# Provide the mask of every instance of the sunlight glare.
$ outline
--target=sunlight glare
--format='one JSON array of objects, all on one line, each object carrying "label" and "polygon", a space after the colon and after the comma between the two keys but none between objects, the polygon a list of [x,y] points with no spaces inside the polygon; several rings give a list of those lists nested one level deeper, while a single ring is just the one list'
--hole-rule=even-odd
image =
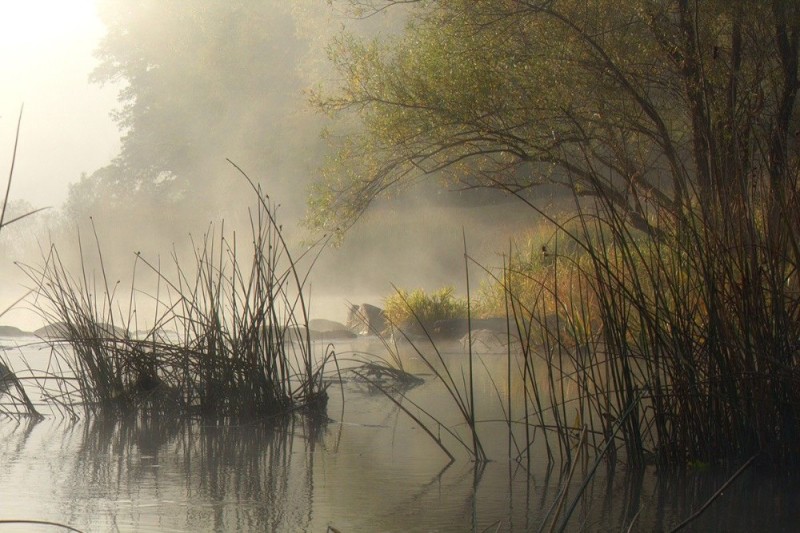
[{"label": "sunlight glare", "polygon": [[96,25],[94,4],[93,0],[0,0],[0,42],[3,49],[10,51],[32,48],[46,48],[72,35],[77,35],[86,32]]},{"label": "sunlight glare", "polygon": [[77,180],[84,171],[91,171],[105,164],[118,150],[118,130],[108,114],[115,101],[116,89],[110,87],[105,90],[89,84],[89,75],[97,64],[93,54],[106,29],[97,15],[96,0],[0,0],[0,79],[4,80],[0,88],[0,169],[7,169],[11,158],[17,119],[23,104],[25,108],[12,197],[27,199],[37,205],[58,205],[66,195],[68,183]]}]

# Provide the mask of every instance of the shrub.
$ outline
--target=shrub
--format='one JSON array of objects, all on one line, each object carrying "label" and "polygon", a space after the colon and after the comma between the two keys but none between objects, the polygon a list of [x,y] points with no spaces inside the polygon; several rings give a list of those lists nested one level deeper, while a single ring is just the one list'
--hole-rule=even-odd
[{"label": "shrub", "polygon": [[467,302],[465,298],[458,298],[454,296],[454,288],[450,286],[442,288],[429,294],[420,288],[410,291],[403,289],[397,289],[395,293],[385,299],[384,306],[387,319],[392,325],[410,331],[421,333],[423,328],[431,333],[434,324],[439,320],[463,318],[467,318]]}]

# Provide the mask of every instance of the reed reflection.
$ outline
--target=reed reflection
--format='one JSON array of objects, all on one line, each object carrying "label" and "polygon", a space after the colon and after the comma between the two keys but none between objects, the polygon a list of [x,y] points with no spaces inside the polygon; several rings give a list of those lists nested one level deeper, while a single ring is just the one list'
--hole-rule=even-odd
[{"label": "reed reflection", "polygon": [[140,414],[136,416],[95,417],[86,422],[72,467],[68,498],[71,509],[82,509],[116,527],[141,529],[169,527],[184,530],[309,530],[313,516],[314,459],[318,442],[325,433],[326,418],[291,416],[261,420],[237,426],[226,420],[213,421]]}]

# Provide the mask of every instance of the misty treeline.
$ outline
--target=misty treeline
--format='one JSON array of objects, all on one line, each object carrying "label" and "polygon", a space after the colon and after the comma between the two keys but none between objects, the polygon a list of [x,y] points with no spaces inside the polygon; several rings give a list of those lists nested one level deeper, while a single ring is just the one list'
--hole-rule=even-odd
[{"label": "misty treeline", "polygon": [[[7,257],[29,257],[51,241],[75,245],[76,227],[86,234],[93,218],[110,258],[127,268],[132,252],[159,253],[176,242],[185,242],[188,233],[201,234],[210,222],[228,218],[246,222],[250,189],[226,160],[230,159],[265,185],[265,191],[281,205],[282,220],[291,225],[302,213],[309,184],[314,180],[325,150],[321,134],[324,119],[308,105],[307,89],[332,74],[326,59],[325,42],[341,29],[343,14],[332,6],[315,0],[293,2],[206,0],[188,3],[175,2],[98,0],[98,12],[108,31],[95,50],[97,64],[88,81],[118,89],[118,105],[111,115],[120,128],[121,149],[116,158],[103,168],[89,170],[71,185],[65,203],[17,225],[1,237]],[[353,21],[362,34],[394,23],[388,20]],[[10,209],[21,212],[36,204],[36,199],[13,201]]]},{"label": "misty treeline", "polygon": [[[71,188],[67,210],[77,215],[95,212],[111,213],[128,208],[142,219],[155,218],[154,227],[168,228],[186,218],[196,223],[213,219],[226,204],[242,201],[245,185],[236,181],[226,157],[270,183],[270,193],[296,207],[318,151],[318,122],[302,110],[303,62],[309,47],[300,37],[290,3],[210,0],[190,3],[101,0],[98,11],[108,30],[96,53],[98,64],[90,79],[97,84],[120,83],[119,105],[113,115],[122,132],[121,152],[111,164],[88,175]],[[192,205],[192,209],[177,211],[182,206]]]}]

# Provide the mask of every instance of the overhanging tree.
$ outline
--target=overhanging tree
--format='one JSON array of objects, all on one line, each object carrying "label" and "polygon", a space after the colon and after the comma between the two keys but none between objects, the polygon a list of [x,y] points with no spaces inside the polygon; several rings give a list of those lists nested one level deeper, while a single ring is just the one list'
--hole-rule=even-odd
[{"label": "overhanging tree", "polygon": [[[337,91],[317,97],[319,107],[351,122],[313,202],[312,223],[324,228],[347,227],[385,190],[437,173],[468,186],[495,187],[523,195],[542,183],[557,182],[574,192],[579,213],[575,232],[564,224],[583,254],[558,256],[541,276],[570,280],[566,294],[557,288],[546,292],[562,302],[563,323],[583,325],[573,337],[549,330],[536,356],[557,353],[548,370],[562,369],[566,360],[576,365],[552,386],[581,388],[575,402],[597,419],[611,418],[623,434],[628,464],[643,465],[645,448],[664,461],[748,459],[764,453],[777,464],[796,464],[800,402],[797,385],[800,338],[800,219],[797,208],[798,54],[800,43],[800,0],[625,0],[485,0],[371,2],[373,10],[399,3],[417,7],[401,38],[366,41],[343,35],[332,51],[343,80]],[[514,322],[543,323],[549,312],[537,287],[529,304],[514,307]],[[501,284],[505,304],[524,301],[526,287],[512,284],[513,266]],[[566,402],[555,399],[544,409],[567,413]]]},{"label": "overhanging tree", "polygon": [[[345,34],[332,46],[332,57],[344,81],[336,90],[316,97],[317,106],[337,117],[354,117],[357,126],[349,129],[311,199],[310,223],[321,228],[346,228],[385,190],[435,173],[466,186],[496,187],[518,193],[550,181],[564,185],[579,195],[599,197],[622,211],[637,228],[652,230],[654,209],[677,216],[694,207],[725,224],[733,220],[752,187],[761,187],[775,204],[785,206],[798,174],[794,170],[800,30],[800,1],[712,0],[700,3],[681,0],[578,1],[574,0],[456,0],[420,1],[401,37],[367,42]],[[371,2],[372,9],[381,9],[400,2]]]}]

